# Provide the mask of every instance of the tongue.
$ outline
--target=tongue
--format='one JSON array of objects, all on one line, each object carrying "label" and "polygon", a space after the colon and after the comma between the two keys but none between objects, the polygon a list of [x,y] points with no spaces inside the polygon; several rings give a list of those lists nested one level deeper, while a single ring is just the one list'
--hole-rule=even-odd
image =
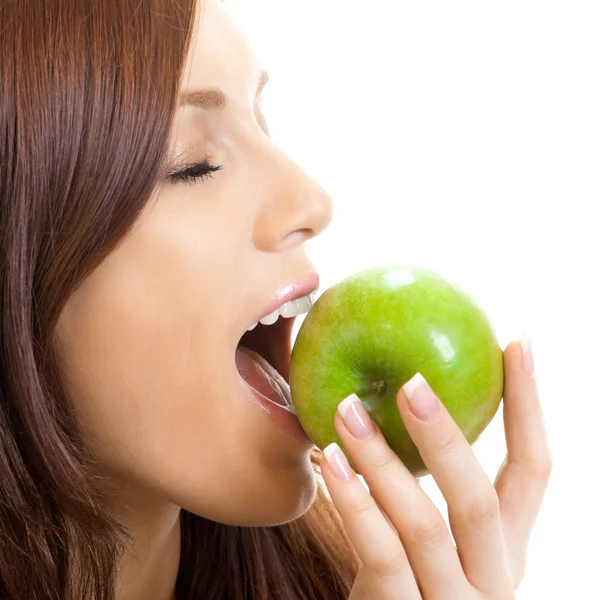
[{"label": "tongue", "polygon": [[294,412],[291,397],[289,386],[277,370],[262,357],[255,352],[242,346],[238,346],[235,357],[236,365],[239,372],[243,379],[253,388],[272,402]]}]

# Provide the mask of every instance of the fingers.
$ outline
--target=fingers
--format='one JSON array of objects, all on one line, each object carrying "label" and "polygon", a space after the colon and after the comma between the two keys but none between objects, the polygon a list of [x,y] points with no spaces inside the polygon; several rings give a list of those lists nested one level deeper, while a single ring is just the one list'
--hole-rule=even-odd
[{"label": "fingers", "polygon": [[523,576],[527,543],[542,502],[551,472],[552,462],[533,367],[533,360],[530,344],[525,354],[520,343],[514,341],[504,350],[504,370],[505,374],[504,397],[504,424],[507,447],[507,458],[496,479],[495,486],[499,498],[507,548],[515,561],[513,576],[517,586]]},{"label": "fingers", "polygon": [[352,395],[341,403],[335,418],[335,426],[346,450],[368,485],[371,493],[388,517],[398,533],[413,570],[420,584],[424,597],[437,599],[455,598],[457,589],[465,589],[467,583],[454,544],[442,516],[414,477],[389,447],[379,429],[371,420],[358,397]]},{"label": "fingers", "polygon": [[[335,426],[346,451],[363,476],[371,492],[371,498],[352,471],[347,480],[336,479],[331,469],[325,468],[327,485],[362,560],[382,575],[407,577],[406,564],[414,574],[410,581],[418,583],[423,597],[440,599],[456,598],[456,590],[476,589],[494,596],[510,595],[520,582],[524,568],[527,541],[545,492],[551,469],[551,460],[538,396],[531,354],[522,352],[520,343],[512,343],[504,352],[504,416],[508,452],[506,462],[492,485],[460,429],[427,383],[422,378],[414,377],[397,395],[398,406],[406,428],[447,502],[456,549],[441,516],[414,478],[389,447],[357,396],[351,396],[341,403],[335,418]],[[396,553],[393,561],[386,561],[384,548],[393,548]],[[367,498],[362,505],[358,489],[351,488],[357,483]],[[372,533],[374,527],[379,531],[386,531],[381,545],[378,535]],[[392,546],[394,537],[402,550]]]},{"label": "fingers", "polygon": [[470,445],[444,406],[421,375],[419,373],[399,391],[397,398],[399,408],[407,430],[416,445],[427,468],[436,481],[448,505],[449,518],[465,575],[472,585],[485,592],[512,591],[504,541],[498,498],[495,489],[475,456]]},{"label": "fingers", "polygon": [[[332,444],[324,449],[325,460],[321,462],[321,472],[335,506],[343,522],[346,531],[362,563],[362,568],[370,573],[370,585],[377,585],[378,599],[385,600],[399,598],[403,600],[422,600],[406,554],[397,534],[390,526],[386,518],[350,466],[337,444]],[[373,589],[368,590],[373,593]]]}]

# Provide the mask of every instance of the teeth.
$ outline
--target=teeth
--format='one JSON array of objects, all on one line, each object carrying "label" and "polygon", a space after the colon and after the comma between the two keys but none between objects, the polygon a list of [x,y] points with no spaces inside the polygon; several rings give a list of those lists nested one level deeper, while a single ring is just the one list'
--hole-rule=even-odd
[{"label": "teeth", "polygon": [[305,296],[303,297],[302,297],[297,300],[298,312],[301,313],[305,313],[309,311],[312,306],[313,302],[311,298],[309,296]]},{"label": "teeth", "polygon": [[279,313],[282,317],[287,318],[295,317],[298,313],[297,308],[298,310],[298,300],[294,300],[287,302],[278,309]]},{"label": "teeth", "polygon": [[271,313],[262,318],[259,322],[264,325],[270,325],[276,322],[279,316],[279,313],[277,309]]},{"label": "teeth", "polygon": [[[264,325],[271,325],[276,322],[280,315],[285,318],[291,318],[307,312],[311,309],[316,298],[316,293],[314,292],[309,295],[306,295],[295,300],[289,301],[284,304],[278,309],[262,318],[259,322]],[[258,322],[251,325],[248,329],[249,332],[257,326]]]}]

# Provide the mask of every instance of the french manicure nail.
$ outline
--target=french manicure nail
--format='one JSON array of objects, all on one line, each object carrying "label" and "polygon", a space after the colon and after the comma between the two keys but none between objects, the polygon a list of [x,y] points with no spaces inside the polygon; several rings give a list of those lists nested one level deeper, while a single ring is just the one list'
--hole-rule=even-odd
[{"label": "french manicure nail", "polygon": [[330,443],[323,451],[328,464],[335,477],[341,480],[350,480],[353,472],[346,457],[337,444],[338,443]]},{"label": "french manicure nail", "polygon": [[404,384],[403,389],[408,401],[409,407],[418,420],[425,421],[434,421],[437,417],[439,413],[439,401],[431,388],[424,378],[420,373],[416,373],[413,378]]},{"label": "french manicure nail", "polygon": [[359,397],[355,394],[351,394],[338,405],[338,410],[342,417],[347,428],[354,437],[361,440],[366,440],[372,437],[375,433],[375,429],[367,411]]},{"label": "french manicure nail", "polygon": [[524,334],[520,340],[522,351],[522,367],[525,372],[529,375],[533,375],[534,371],[534,362],[532,350],[532,345],[531,340],[526,336]]}]

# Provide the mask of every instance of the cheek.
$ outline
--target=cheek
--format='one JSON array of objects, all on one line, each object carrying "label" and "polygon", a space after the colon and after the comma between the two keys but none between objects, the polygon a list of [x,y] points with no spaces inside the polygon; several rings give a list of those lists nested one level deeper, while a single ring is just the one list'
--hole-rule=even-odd
[{"label": "cheek", "polygon": [[[79,418],[87,446],[104,467],[109,478],[122,489],[124,480],[139,493],[157,496],[211,520],[242,526],[277,525],[299,517],[308,509],[315,496],[315,480],[308,453],[293,456],[284,461],[273,458],[273,443],[265,453],[261,435],[264,430],[260,410],[239,410],[239,391],[215,346],[202,343],[203,327],[198,323],[194,336],[188,336],[188,344],[174,344],[175,334],[163,335],[155,330],[137,336],[130,325],[115,329],[100,323],[92,311],[80,310],[74,304],[64,313],[57,333],[56,344],[75,412]],[[190,364],[190,356],[202,365]]]},{"label": "cheek", "polygon": [[[216,351],[204,357],[196,341],[203,338],[203,328],[199,323],[182,331],[170,326],[163,320],[160,327],[150,327],[144,331],[140,321],[117,314],[114,305],[105,305],[101,316],[85,309],[77,316],[77,310],[67,313],[57,332],[56,345],[73,407],[96,449],[111,463],[160,447],[177,431],[181,433],[193,423],[198,435],[208,420],[202,417],[206,400],[226,379],[225,373],[217,368],[218,359]],[[203,362],[207,370],[201,369],[194,362]],[[212,373],[210,377],[202,376],[208,372]]]},{"label": "cheek", "polygon": [[[103,466],[106,475],[121,489],[126,479],[128,489],[166,499],[191,512],[215,521],[241,526],[277,525],[299,517],[308,509],[315,496],[315,481],[308,453],[282,465],[265,458],[256,439],[257,423],[247,421],[234,410],[237,390],[232,383],[232,373],[222,367],[212,344],[209,352],[199,347],[203,328],[199,325],[184,352],[173,340],[173,335],[161,335],[155,331],[143,336],[143,344],[128,326],[114,330],[106,326],[100,327],[92,312],[83,311],[89,318],[76,317],[77,310],[71,306],[61,319],[56,344],[73,407],[81,424],[86,445]],[[189,357],[200,358],[202,368],[195,368]]]},{"label": "cheek", "polygon": [[226,336],[219,324],[226,322],[222,315],[228,308],[213,295],[214,285],[223,285],[216,277],[216,266],[204,257],[197,244],[193,246],[182,231],[176,243],[167,244],[175,234],[150,235],[142,231],[105,260],[70,299],[59,320],[55,341],[59,358],[74,408],[96,453],[113,466],[172,447],[174,437],[180,441],[181,450],[196,456],[214,435],[205,405],[226,388],[230,374],[226,367]]},{"label": "cheek", "polygon": [[[241,406],[231,337],[232,309],[227,298],[238,299],[240,282],[232,276],[235,257],[219,247],[211,235],[181,227],[173,229],[165,218],[160,226],[147,222],[101,265],[71,297],[60,318],[55,339],[55,347],[67,389],[88,447],[106,470],[106,474],[122,487],[123,479],[143,494],[155,494],[188,510],[214,520],[241,525],[266,525],[284,522],[300,516],[311,504],[316,487],[308,453],[284,458],[286,444],[259,411]],[[272,447],[285,448],[274,456]],[[204,244],[215,246],[209,252]]]}]

